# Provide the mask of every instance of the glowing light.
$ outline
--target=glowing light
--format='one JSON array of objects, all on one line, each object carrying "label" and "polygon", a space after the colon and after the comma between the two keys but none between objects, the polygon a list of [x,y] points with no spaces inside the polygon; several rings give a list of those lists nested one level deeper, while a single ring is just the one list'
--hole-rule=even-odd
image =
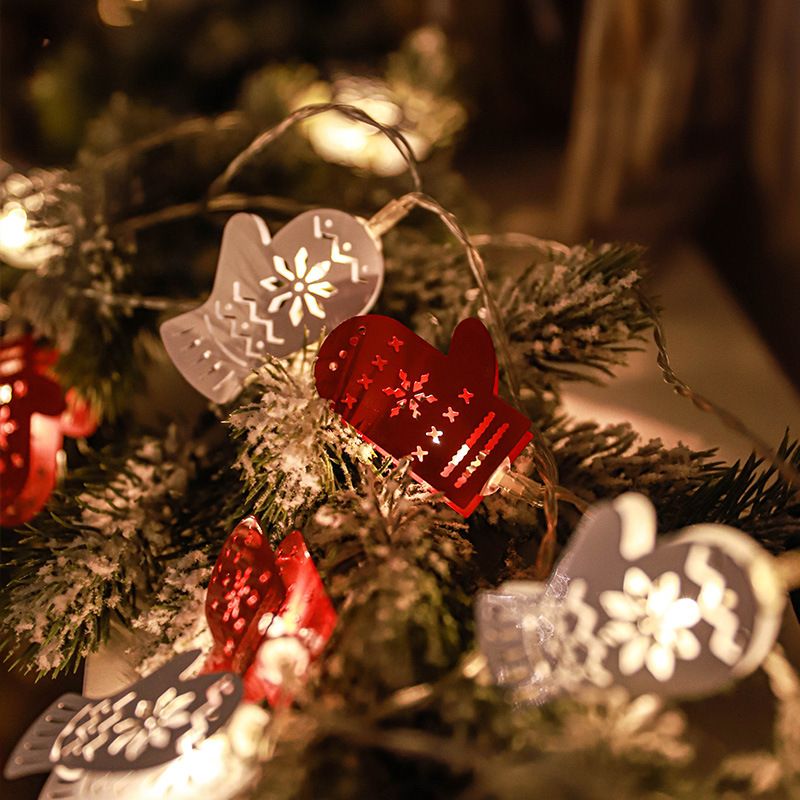
[{"label": "glowing light", "polygon": [[323,148],[332,155],[343,154],[347,155],[360,153],[366,146],[370,135],[361,123],[354,123],[343,118],[330,120],[320,133],[325,141],[317,144],[323,144]]},{"label": "glowing light", "polygon": [[3,384],[0,388],[0,404],[6,404],[10,402],[12,398],[13,394],[12,386],[9,384]]},{"label": "glowing light", "polygon": [[[321,157],[331,162],[369,170],[378,175],[389,176],[400,174],[406,169],[405,161],[392,142],[379,131],[371,126],[338,113],[316,116],[305,123],[304,130],[313,147]],[[335,101],[360,108],[381,124],[389,126],[401,126],[403,133],[419,159],[426,158],[432,147],[432,139],[417,132],[417,120],[405,120],[409,113],[422,110],[410,108],[408,103],[402,103],[384,82],[358,78],[349,78],[338,82],[332,87],[314,86],[299,99],[298,104]],[[427,103],[423,103],[424,109],[422,117],[429,117],[437,111]]]},{"label": "glowing light", "polygon": [[192,784],[201,785],[211,784],[220,779],[225,770],[225,757],[227,749],[224,734],[207,738],[199,747],[189,749],[180,756],[168,763],[159,777],[158,781],[165,790],[174,787],[181,787]]},{"label": "glowing light", "polygon": [[[59,251],[57,240],[66,238],[64,229],[49,229],[39,228],[32,225],[26,208],[17,202],[10,202],[0,211],[0,258],[15,267],[23,269],[37,268]],[[40,195],[32,195],[25,199],[28,211],[36,206],[36,201],[40,199]]]},{"label": "glowing light", "polygon": [[269,639],[260,646],[256,660],[258,676],[272,683],[278,685],[285,683],[287,678],[295,677],[299,679],[306,671],[310,662],[310,655],[307,648],[295,637],[291,636],[277,639]]},{"label": "glowing light", "polygon": [[430,431],[427,432],[426,435],[432,438],[432,442],[435,444],[440,444],[440,438],[443,432],[441,430],[437,430],[433,425]]},{"label": "glowing light", "polygon": [[0,215],[0,251],[9,251],[22,250],[30,244],[33,238],[29,228],[27,214],[21,206],[14,206]]},{"label": "glowing light", "polygon": [[663,625],[668,628],[672,629],[693,627],[700,619],[700,611],[697,602],[690,598],[681,598],[670,605],[665,612],[663,618]]},{"label": "glowing light", "polygon": [[681,580],[675,572],[667,571],[653,581],[641,568],[631,567],[626,571],[622,592],[608,591],[600,593],[600,603],[611,618],[599,635],[607,642],[620,644],[619,659],[620,672],[624,675],[634,674],[644,667],[659,681],[667,681],[673,676],[677,659],[692,660],[698,657],[701,649],[699,641],[689,629],[696,625],[701,619],[700,607],[695,600],[681,596]]},{"label": "glowing light", "polygon": [[262,740],[262,736],[271,718],[270,713],[256,704],[250,703],[244,703],[237,708],[228,726],[227,734],[231,749],[240,759],[249,760],[257,757]]},{"label": "glowing light", "polygon": [[97,5],[97,9],[98,15],[103,23],[111,27],[126,27],[132,25],[134,21],[133,17],[130,12],[127,0],[98,0]]}]

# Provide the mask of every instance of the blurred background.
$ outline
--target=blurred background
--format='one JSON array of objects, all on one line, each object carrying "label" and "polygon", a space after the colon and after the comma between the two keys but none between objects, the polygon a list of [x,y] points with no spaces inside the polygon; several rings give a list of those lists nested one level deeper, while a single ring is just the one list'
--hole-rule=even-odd
[{"label": "blurred background", "polygon": [[[800,432],[800,3],[794,0],[312,0],[6,0],[0,8],[2,103],[0,158],[15,170],[76,164],[91,150],[108,150],[140,126],[142,134],[186,118],[244,109],[252,120],[273,124],[287,108],[331,98],[361,104],[373,115],[404,128],[443,202],[471,190],[465,213],[471,231],[518,231],[572,243],[587,239],[639,241],[649,247],[650,287],[665,308],[665,322],[677,371],[691,384],[740,415],[767,440],[776,445],[787,425]],[[565,397],[568,411],[602,420],[629,419],[642,434],[699,447],[718,446],[729,461],[746,455],[748,446],[668,392],[658,378],[653,351],[645,349],[607,388],[580,384]],[[382,142],[340,121],[329,121],[306,131],[317,157],[381,177],[405,191],[397,159]],[[33,716],[66,687],[79,688],[81,676],[37,683],[14,674],[0,679],[0,760]],[[207,180],[184,165],[180,191],[162,188],[161,199],[172,202],[202,193]],[[35,792],[35,780],[14,783],[14,798]],[[299,191],[319,203],[319,184],[310,178]]]}]

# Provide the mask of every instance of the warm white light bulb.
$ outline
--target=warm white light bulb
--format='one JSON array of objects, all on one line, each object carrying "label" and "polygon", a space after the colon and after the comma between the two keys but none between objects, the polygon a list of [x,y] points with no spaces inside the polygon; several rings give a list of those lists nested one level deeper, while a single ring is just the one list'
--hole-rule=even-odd
[{"label": "warm white light bulb", "polygon": [[31,241],[32,235],[28,227],[28,219],[25,211],[22,207],[16,206],[0,214],[0,251],[14,251],[24,249]]}]

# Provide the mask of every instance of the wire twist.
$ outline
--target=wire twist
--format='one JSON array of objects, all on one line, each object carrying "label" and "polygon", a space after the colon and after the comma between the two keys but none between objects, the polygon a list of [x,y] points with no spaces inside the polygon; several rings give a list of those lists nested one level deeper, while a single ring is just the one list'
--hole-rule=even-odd
[{"label": "wire twist", "polygon": [[246,163],[297,123],[301,122],[323,113],[334,111],[354,120],[375,128],[385,135],[397,149],[405,162],[409,171],[414,191],[421,191],[421,181],[418,171],[416,157],[410,144],[397,127],[382,124],[362,110],[352,105],[337,103],[322,103],[307,105],[295,110],[275,126],[261,133],[241,152],[231,161],[223,172],[212,182],[208,192],[209,197],[213,197],[223,192]]},{"label": "wire twist", "polygon": [[773,465],[789,486],[794,486],[800,493],[800,472],[789,462],[779,455],[736,415],[694,390],[674,372],[667,349],[666,336],[660,316],[643,292],[637,290],[637,295],[642,308],[653,325],[653,337],[657,350],[657,363],[665,382],[671,386],[677,394],[689,400],[701,411],[712,414],[720,420],[724,426],[747,439],[756,453]]}]

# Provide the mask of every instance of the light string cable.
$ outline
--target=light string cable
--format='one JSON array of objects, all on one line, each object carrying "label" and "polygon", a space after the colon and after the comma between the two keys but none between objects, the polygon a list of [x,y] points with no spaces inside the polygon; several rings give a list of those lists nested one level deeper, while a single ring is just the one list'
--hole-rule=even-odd
[{"label": "light string cable", "polygon": [[232,160],[221,174],[212,182],[208,192],[208,197],[216,197],[224,191],[246,163],[297,123],[307,120],[322,113],[337,112],[352,120],[374,127],[389,139],[396,148],[405,162],[412,184],[413,191],[421,191],[421,180],[419,175],[416,157],[409,142],[397,127],[381,123],[362,110],[352,105],[337,103],[318,103],[304,106],[295,110],[276,125],[255,137],[251,143]]},{"label": "light string cable", "polygon": [[[396,128],[379,122],[357,107],[338,103],[321,103],[304,106],[295,110],[274,126],[260,133],[241,151],[237,154],[220,175],[212,181],[205,197],[201,200],[170,206],[155,212],[130,218],[119,224],[115,229],[122,233],[133,233],[153,226],[210,212],[256,209],[271,211],[287,215],[295,215],[316,207],[286,198],[267,194],[249,195],[227,191],[229,184],[247,163],[296,124],[323,113],[334,111],[350,119],[373,127],[385,135],[397,149],[407,167],[414,192],[422,189],[416,158],[406,137]],[[175,130],[183,136],[203,130],[199,120],[186,122],[186,130],[181,130],[179,125]],[[164,138],[156,136],[145,142],[149,146],[157,146],[164,142]],[[131,152],[138,153],[144,148],[142,144],[131,148]]]},{"label": "light string cable", "polygon": [[664,380],[679,395],[689,400],[701,411],[716,416],[725,427],[746,439],[757,454],[774,466],[787,485],[795,489],[795,497],[800,497],[800,472],[791,462],[783,458],[736,415],[693,389],[677,375],[672,366],[666,343],[666,334],[660,316],[650,301],[640,289],[636,293],[641,306],[653,325],[653,337],[657,350],[657,364]]}]

